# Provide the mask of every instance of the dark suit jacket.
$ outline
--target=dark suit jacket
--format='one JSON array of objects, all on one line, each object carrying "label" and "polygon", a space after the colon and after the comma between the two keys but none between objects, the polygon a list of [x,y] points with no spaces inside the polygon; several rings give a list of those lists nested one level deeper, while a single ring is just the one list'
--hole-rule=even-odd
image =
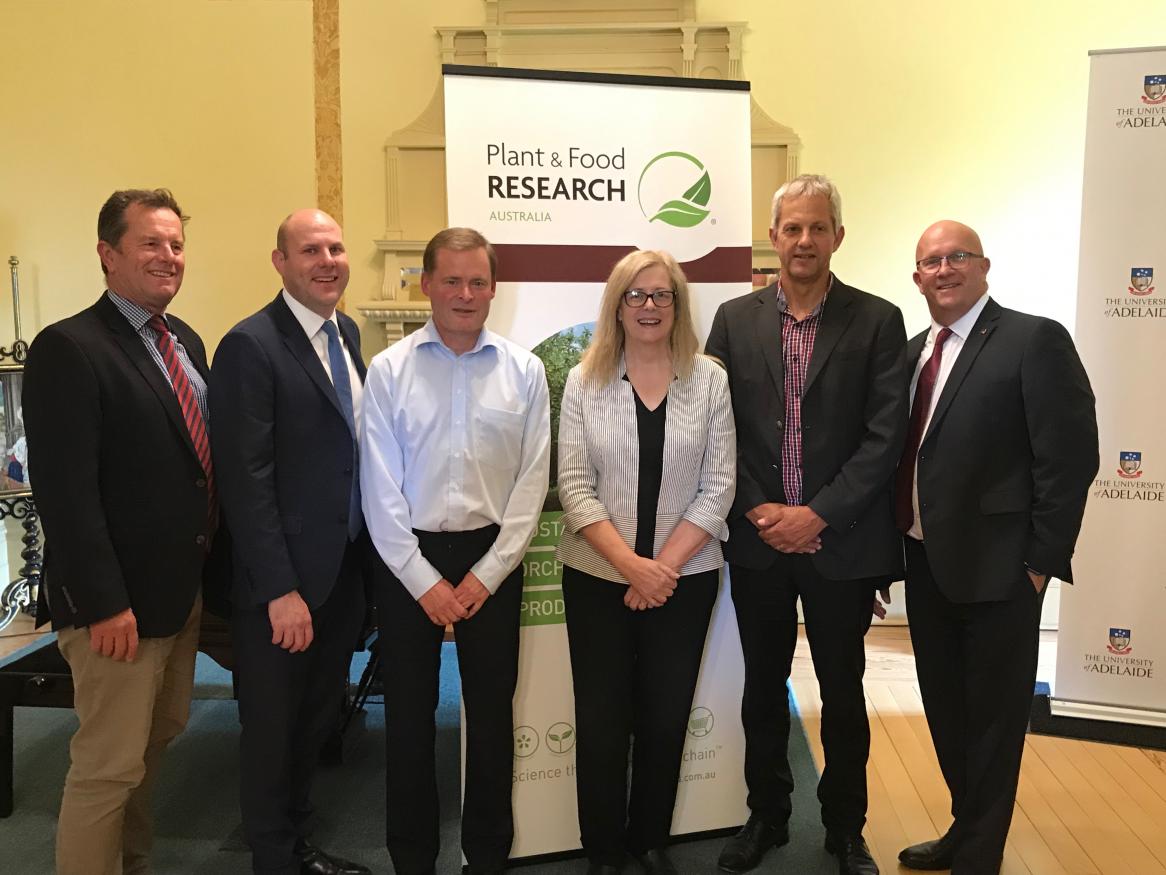
[{"label": "dark suit jacket", "polygon": [[[206,571],[222,568],[206,556],[209,533],[207,483],[172,387],[132,327],[105,295],[96,304],[41,331],[31,346],[25,370],[22,399],[35,501],[43,523],[46,544],[42,594],[55,629],[86,626],[132,607],[143,638],[176,635],[188,617]],[[167,320],[201,374],[208,377],[203,343],[193,329],[172,315]]]},{"label": "dark suit jacket", "polygon": [[[355,437],[350,431],[331,381],[303,329],[279,293],[271,303],[233,328],[220,343],[213,362],[211,387],[212,447],[222,505],[233,536],[235,552],[234,605],[250,609],[297,589],[311,609],[322,605],[335,584],[348,542],[347,519],[351,482],[358,474],[354,463]],[[359,331],[351,318],[337,312],[340,331],[362,381],[366,370],[360,354]]]},{"label": "dark suit jacket", "polygon": [[[1006,599],[1033,592],[1023,566],[1071,582],[1070,560],[1079,531],[1089,486],[1099,467],[1098,438],[1093,391],[1069,334],[1059,323],[1004,308],[990,298],[964,345],[943,388],[919,450],[918,483],[921,521],[928,560],[939,588],[953,602],[971,602]],[[912,338],[907,355],[912,366],[917,363],[928,332]]]},{"label": "dark suit jacket", "polygon": [[[811,559],[819,573],[828,579],[899,578],[902,572],[901,541],[894,526],[891,490],[894,472],[904,444],[907,423],[906,340],[901,311],[889,302],[846,285],[835,279],[825,303],[807,375],[802,401],[803,499],[828,525],[821,535],[822,549]],[[729,518],[730,536],[726,551],[729,562],[756,569],[768,568],[780,555],[761,540],[745,513],[764,502],[786,502],[781,470],[781,443],[786,420],[781,319],[775,284],[725,303],[717,310],[705,351],[721,360],[729,373],[738,438],[738,474],[736,498]]]}]

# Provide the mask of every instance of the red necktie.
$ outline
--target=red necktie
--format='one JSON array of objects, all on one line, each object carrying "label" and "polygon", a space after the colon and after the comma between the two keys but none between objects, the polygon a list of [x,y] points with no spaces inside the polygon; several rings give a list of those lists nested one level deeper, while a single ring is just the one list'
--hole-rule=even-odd
[{"label": "red necktie", "polygon": [[171,384],[182,411],[185,422],[201,465],[206,475],[208,492],[208,512],[213,526],[216,515],[215,487],[209,439],[202,414],[192,386],[177,353],[175,345],[166,323],[160,315],[154,315],[147,323],[158,335],[157,346],[170,378]]},{"label": "red necktie", "polygon": [[945,326],[938,333],[931,356],[922,368],[917,383],[910,416],[910,421],[906,444],[896,474],[896,492],[895,503],[896,523],[900,531],[905,533],[912,527],[914,520],[913,498],[917,457],[938,374],[941,366],[943,345],[953,332]]}]

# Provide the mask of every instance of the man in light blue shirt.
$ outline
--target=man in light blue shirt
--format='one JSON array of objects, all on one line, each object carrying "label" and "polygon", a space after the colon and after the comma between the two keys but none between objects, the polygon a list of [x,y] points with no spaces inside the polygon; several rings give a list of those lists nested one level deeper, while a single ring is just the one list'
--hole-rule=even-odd
[{"label": "man in light blue shirt", "polygon": [[532,353],[483,328],[495,290],[496,256],[490,244],[477,231],[452,227],[432,238],[423,255],[422,289],[431,301],[433,317],[424,327],[374,358],[366,377],[360,470],[364,514],[373,542],[392,575],[377,589],[385,690],[387,767],[387,845],[398,875],[432,874],[439,849],[434,743],[441,644],[446,626],[454,623],[467,727],[462,844],[472,875],[502,872],[514,837],[511,804],[513,715],[512,700],[517,680],[522,557],[532,537],[548,488],[550,437],[548,389],[543,364]]}]

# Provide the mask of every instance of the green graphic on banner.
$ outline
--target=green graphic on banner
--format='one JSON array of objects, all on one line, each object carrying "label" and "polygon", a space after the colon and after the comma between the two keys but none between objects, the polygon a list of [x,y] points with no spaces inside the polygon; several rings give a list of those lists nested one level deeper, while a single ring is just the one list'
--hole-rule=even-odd
[{"label": "green graphic on banner", "polygon": [[563,528],[562,520],[563,512],[559,510],[542,512],[530,547],[557,547]]},{"label": "green graphic on banner", "polygon": [[561,588],[528,591],[524,591],[520,611],[520,626],[533,626],[565,624],[565,607]]},{"label": "green graphic on banner", "polygon": [[561,585],[562,577],[562,564],[551,550],[531,551],[527,553],[523,559],[524,589],[534,589]]},{"label": "green graphic on banner", "polygon": [[533,626],[563,624],[565,620],[565,610],[561,587],[563,566],[553,553],[563,530],[561,509],[541,513],[536,531],[530,547],[523,559],[523,592],[520,617],[520,626]]},{"label": "green graphic on banner", "polygon": [[702,175],[693,182],[679,198],[671,199],[659,206],[649,218],[650,222],[660,221],[678,228],[691,228],[700,224],[710,213],[707,207],[711,194],[711,180],[708,172],[701,161],[692,155],[679,151],[666,151],[652,158],[641,173],[638,185],[637,196],[641,210],[647,218],[649,211],[644,208],[643,199],[644,179],[651,168],[663,159],[681,159],[693,165]]}]

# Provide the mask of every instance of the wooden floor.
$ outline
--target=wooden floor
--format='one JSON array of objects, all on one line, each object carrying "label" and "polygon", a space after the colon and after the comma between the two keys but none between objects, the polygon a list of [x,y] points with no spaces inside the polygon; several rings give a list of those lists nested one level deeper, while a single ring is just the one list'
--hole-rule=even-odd
[{"label": "wooden floor", "polygon": [[[1002,875],[1166,875],[1166,753],[1155,751],[1031,735],[1027,737],[1016,807]],[[869,814],[866,838],[883,873],[908,872],[898,866],[897,855],[903,846],[940,836],[950,824],[950,801],[934,756],[917,684],[908,628],[883,626],[872,629],[867,639],[866,697],[873,739],[868,767]],[[820,770],[823,756],[819,736],[820,700],[807,644],[801,636],[791,681],[810,745]],[[1052,679],[1055,661],[1055,633],[1042,633],[1038,678]]]}]

